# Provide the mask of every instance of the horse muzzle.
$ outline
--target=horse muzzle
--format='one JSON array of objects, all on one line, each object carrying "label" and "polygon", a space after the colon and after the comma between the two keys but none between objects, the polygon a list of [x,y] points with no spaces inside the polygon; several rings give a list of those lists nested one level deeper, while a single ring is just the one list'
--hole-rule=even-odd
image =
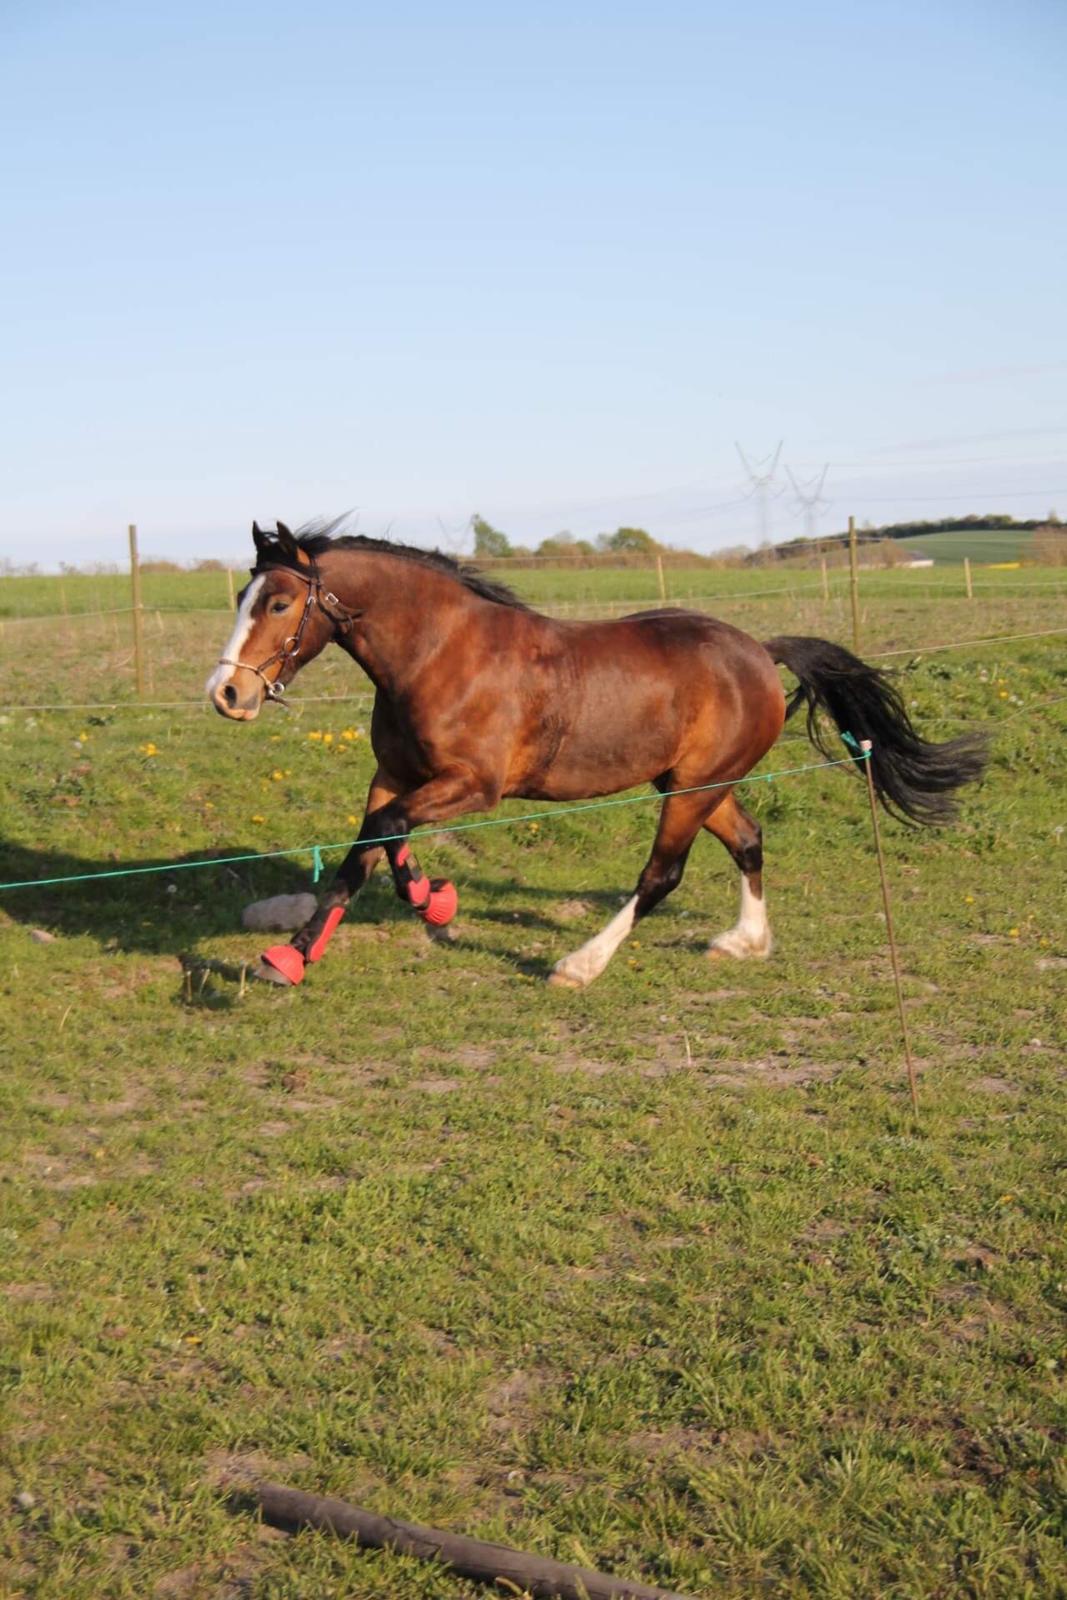
[{"label": "horse muzzle", "polygon": [[219,714],[230,720],[241,721],[251,721],[257,717],[264,699],[263,687],[255,677],[247,688],[238,681],[240,677],[252,675],[243,671],[231,673],[223,679],[220,668],[209,682],[207,691],[209,700]]}]

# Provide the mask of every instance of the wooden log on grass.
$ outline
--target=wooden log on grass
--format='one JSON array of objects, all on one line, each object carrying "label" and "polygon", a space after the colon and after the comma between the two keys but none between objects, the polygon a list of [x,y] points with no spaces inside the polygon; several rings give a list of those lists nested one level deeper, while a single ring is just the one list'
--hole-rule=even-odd
[{"label": "wooden log on grass", "polygon": [[386,1517],[336,1499],[314,1495],[269,1482],[257,1482],[251,1490],[267,1522],[289,1528],[308,1526],[357,1539],[362,1545],[438,1562],[462,1576],[500,1587],[510,1594],[528,1594],[538,1600],[688,1600],[683,1596],[632,1580],[608,1575],[500,1545]]}]

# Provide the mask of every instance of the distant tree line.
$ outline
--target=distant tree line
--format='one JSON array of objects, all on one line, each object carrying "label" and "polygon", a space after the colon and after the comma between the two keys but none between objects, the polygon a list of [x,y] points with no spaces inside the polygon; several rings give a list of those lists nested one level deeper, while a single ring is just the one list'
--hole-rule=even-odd
[{"label": "distant tree line", "polygon": [[[772,565],[785,560],[826,558],[834,566],[846,558],[848,535],[845,531],[829,534],[815,541],[797,538],[753,549],[741,544],[706,555],[664,544],[642,528],[626,526],[590,539],[576,537],[567,529],[541,540],[536,546],[520,545],[478,513],[471,520],[475,558],[484,562],[552,562],[582,566],[644,564],[657,556],[667,565],[707,566]],[[909,559],[900,542],[934,533],[989,531],[1031,532],[1034,536],[1028,558],[1044,562],[1060,557],[1067,531],[1054,510],[1046,518],[1018,520],[1006,513],[973,514],[881,525],[866,523],[857,531],[870,559],[872,546],[877,547],[876,560],[885,565],[897,565]]]},{"label": "distant tree line", "polygon": [[[836,566],[846,559],[848,532],[836,532],[817,539],[796,538],[755,549],[741,543],[704,554],[658,541],[646,528],[625,525],[587,540],[565,529],[541,540],[535,547],[513,542],[508,535],[477,513],[470,520],[475,558],[481,562],[548,563],[587,566],[646,566],[658,557],[665,566],[727,567],[771,564],[801,558],[816,562],[821,558]],[[874,545],[874,560],[892,566],[909,559],[900,542],[930,534],[960,532],[1028,532],[1033,535],[1024,558],[1042,565],[1067,563],[1067,526],[1053,509],[1045,518],[1018,520],[1005,513],[975,514],[881,525],[863,524],[857,531],[870,559]],[[141,572],[222,572],[227,564],[215,558],[181,562],[148,556],[141,561]],[[95,562],[79,566],[65,562],[59,564],[61,574],[106,575],[126,570],[113,563]],[[38,575],[39,564],[0,558],[0,577]]]},{"label": "distant tree line", "polygon": [[577,538],[569,531],[565,530],[544,539],[535,547],[513,544],[508,536],[477,512],[471,520],[475,557],[481,560],[535,560],[586,562],[609,556],[653,556],[664,549],[647,530],[636,527],[619,527],[612,533],[601,533],[592,540]]}]

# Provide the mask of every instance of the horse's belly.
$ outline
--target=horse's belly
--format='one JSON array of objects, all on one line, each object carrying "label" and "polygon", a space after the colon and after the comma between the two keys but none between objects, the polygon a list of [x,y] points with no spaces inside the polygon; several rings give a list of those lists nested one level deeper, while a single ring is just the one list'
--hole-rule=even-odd
[{"label": "horse's belly", "polygon": [[599,715],[584,717],[567,731],[549,760],[531,766],[519,778],[511,793],[552,800],[570,800],[614,793],[649,781],[672,768],[677,753],[679,738],[679,719],[661,705],[649,706],[636,716],[631,706],[623,717],[602,711]]}]

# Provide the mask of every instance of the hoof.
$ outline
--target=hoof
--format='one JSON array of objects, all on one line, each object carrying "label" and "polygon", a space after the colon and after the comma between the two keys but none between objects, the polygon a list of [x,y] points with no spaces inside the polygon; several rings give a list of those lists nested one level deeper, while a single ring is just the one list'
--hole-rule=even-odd
[{"label": "hoof", "polygon": [[419,915],[430,928],[444,928],[455,917],[458,906],[458,894],[454,884],[448,880],[435,880],[431,881],[429,898],[425,906],[417,908]]},{"label": "hoof", "polygon": [[761,946],[748,945],[729,932],[721,936],[708,947],[706,954],[709,960],[733,959],[738,960],[766,960],[771,953],[772,947],[770,941]]},{"label": "hoof", "polygon": [[548,974],[547,983],[553,987],[571,990],[581,990],[586,987],[585,983],[556,968]]},{"label": "hoof", "polygon": [[291,945],[277,945],[263,952],[261,958],[260,975],[276,983],[293,986],[301,982],[305,973],[305,962],[302,954]]}]

